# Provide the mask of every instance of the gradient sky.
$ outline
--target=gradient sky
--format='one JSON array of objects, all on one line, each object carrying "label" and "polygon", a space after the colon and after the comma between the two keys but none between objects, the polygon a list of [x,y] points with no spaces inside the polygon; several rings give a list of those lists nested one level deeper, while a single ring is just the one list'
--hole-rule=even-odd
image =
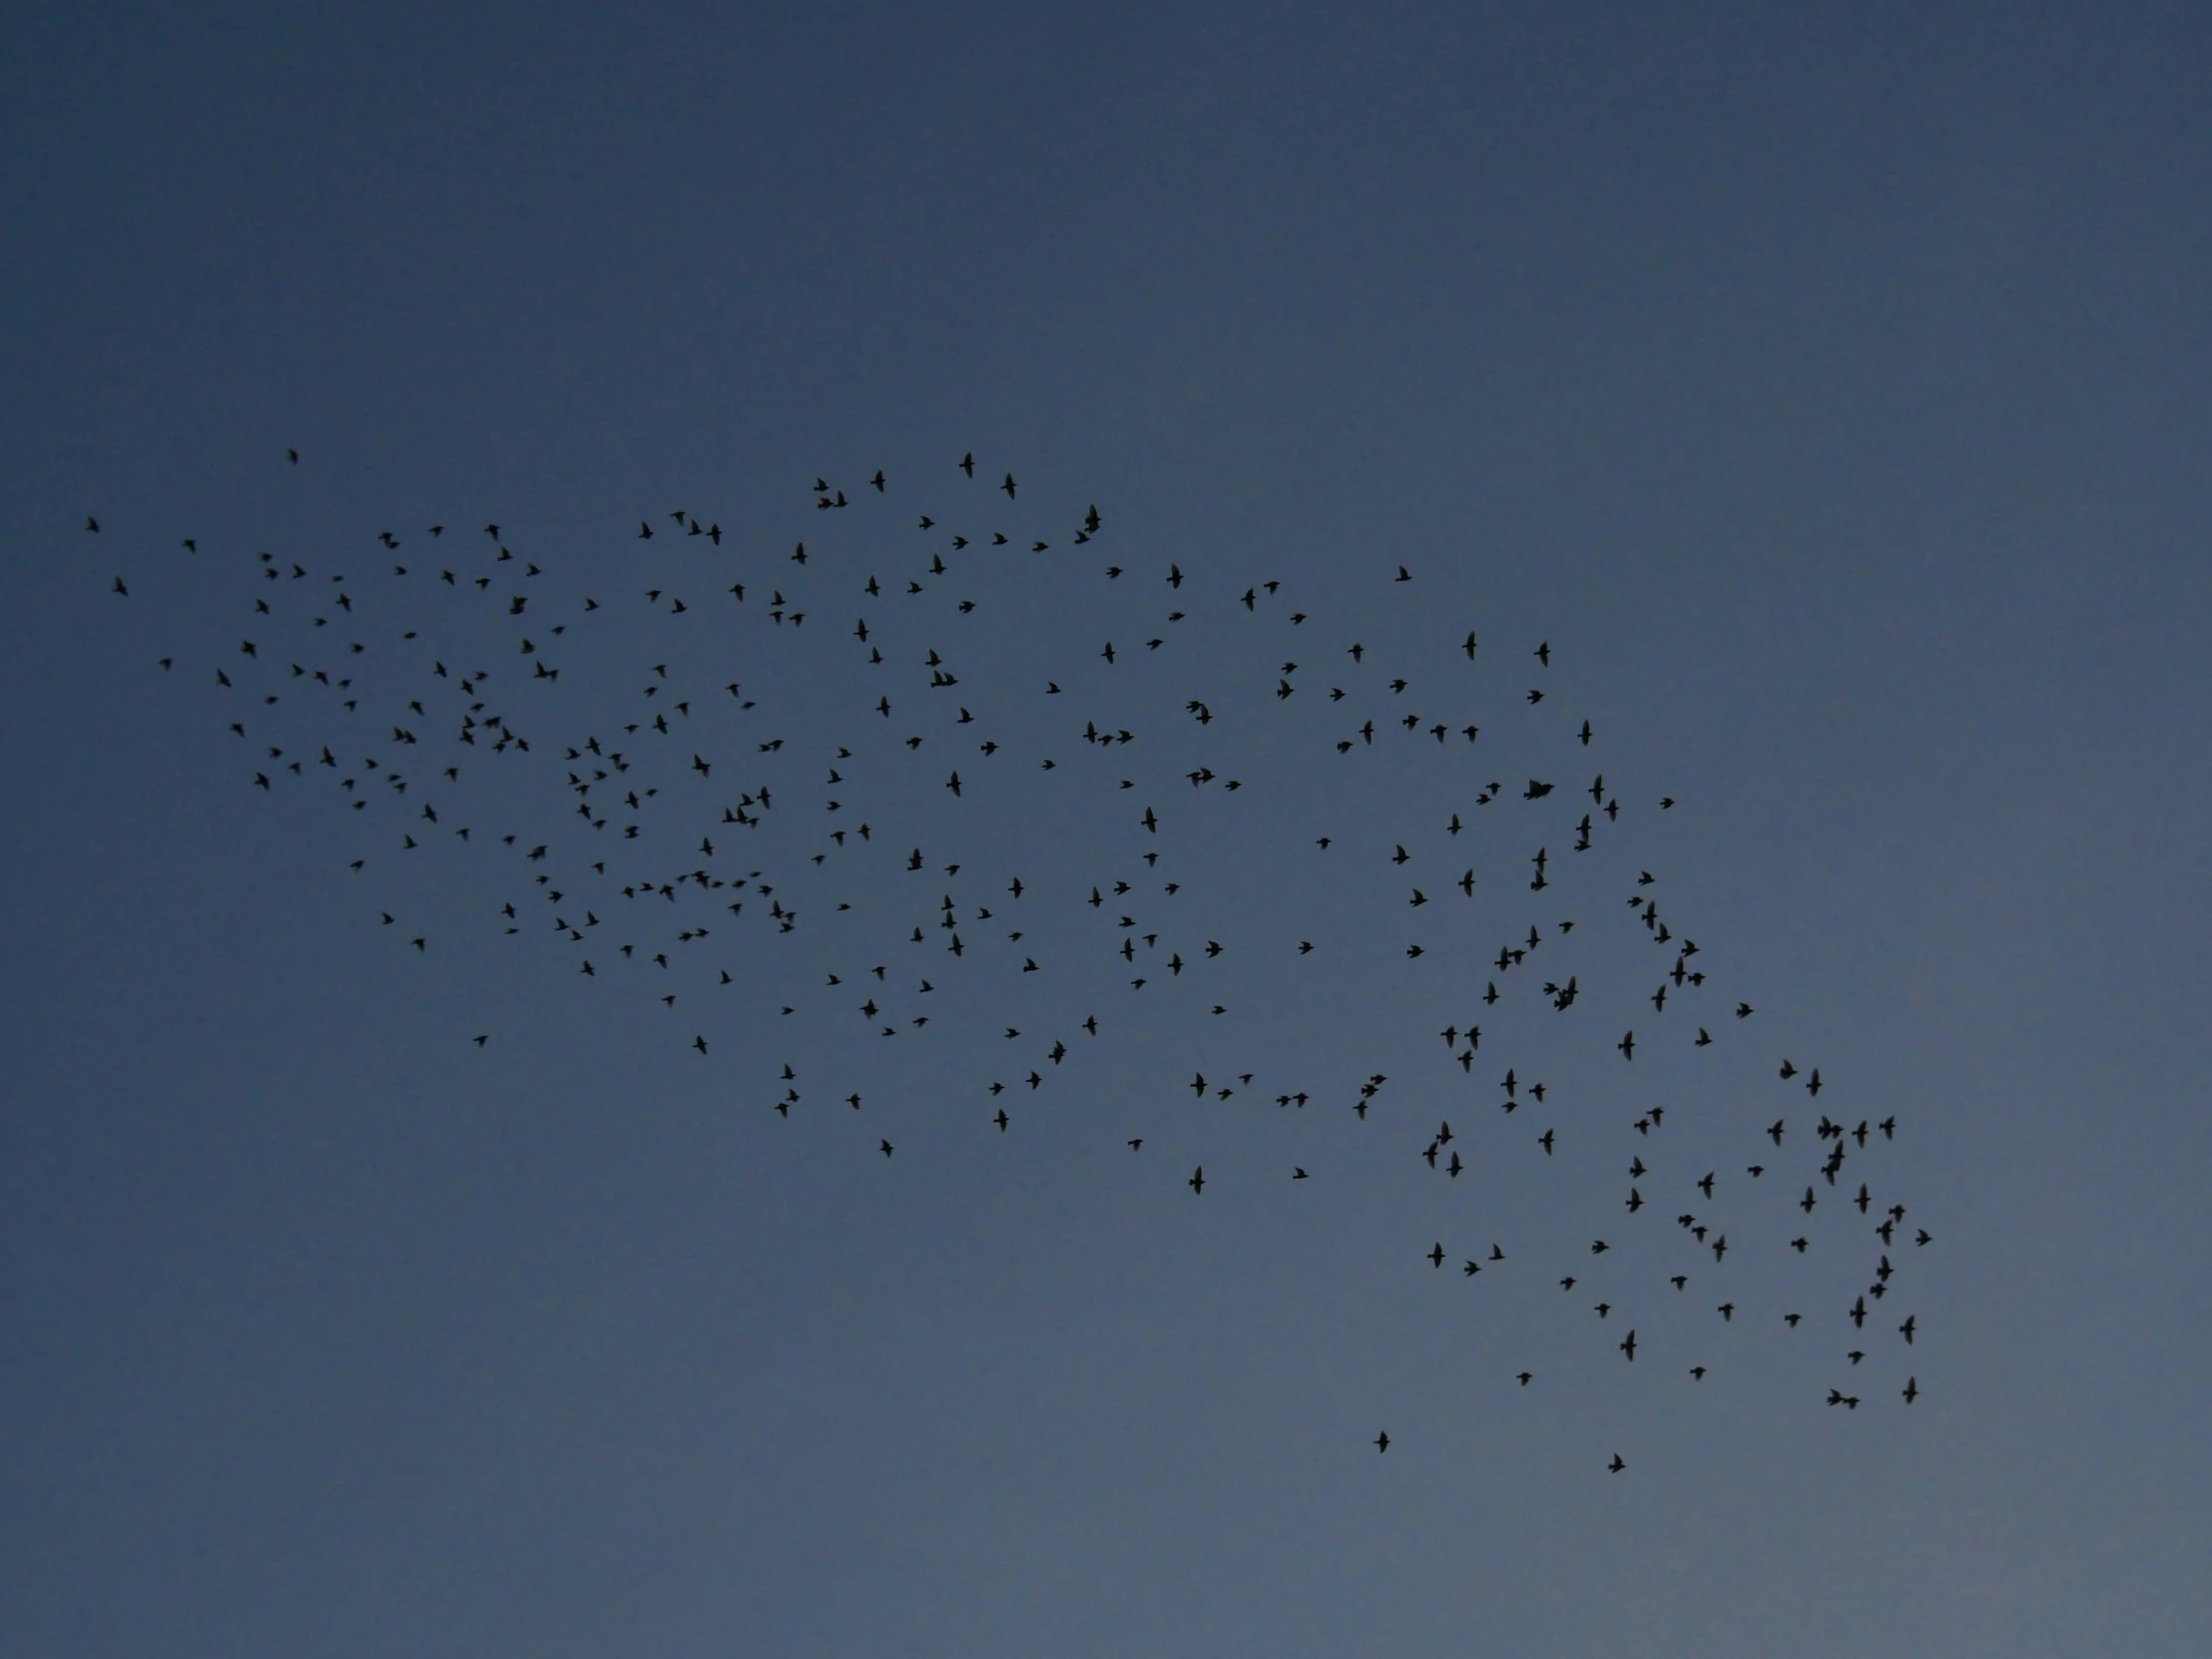
[{"label": "gradient sky", "polygon": [[[1234,8],[19,7],[0,22],[4,692],[20,788],[1,834],[0,1620],[10,1652],[182,1654],[2197,1654],[2207,1620],[2206,869],[2212,302],[2212,32],[2191,8]],[[1545,1394],[1501,1386],[1514,1342],[1568,1342],[1424,1277],[1437,1188],[1377,1160],[1299,1208],[1259,1179],[1208,1190],[1061,1136],[997,1137],[920,1072],[893,1161],[845,1131],[778,1140],[640,1017],[590,1018],[561,957],[420,959],[379,936],[328,816],[247,789],[202,669],[250,595],[249,548],[374,567],[374,531],[495,520],[571,589],[607,579],[637,518],[688,503],[759,547],[813,532],[817,473],[948,493],[966,449],[1068,514],[1097,501],[1130,568],[1280,577],[1326,624],[1440,663],[1465,625],[1504,656],[1548,638],[1620,777],[1681,800],[1651,857],[1785,1050],[1820,1058],[1848,1117],[1894,1109],[1917,1223],[1918,1405],[1829,1411],[1809,1371],[1688,1386],[1599,1367]],[[1316,1038],[1288,967],[1239,977],[1261,1048]],[[1393,980],[1334,979],[1323,1011],[1389,1046]],[[1043,626],[976,647],[981,679],[1051,648]],[[1089,601],[1032,581],[1032,609],[1090,640]],[[1209,1175],[1278,1130],[1220,1117]],[[794,702],[794,747],[842,741],[822,700]],[[1262,847],[1242,867],[1261,903],[1292,867]],[[1034,823],[981,836],[979,861],[1014,857]]]}]

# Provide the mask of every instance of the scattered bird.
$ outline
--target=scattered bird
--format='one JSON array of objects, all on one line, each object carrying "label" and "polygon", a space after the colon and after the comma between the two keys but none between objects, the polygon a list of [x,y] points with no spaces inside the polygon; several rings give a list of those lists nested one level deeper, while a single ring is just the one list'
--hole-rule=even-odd
[{"label": "scattered bird", "polygon": [[[717,991],[719,1009],[763,1019],[710,1041],[703,1030],[689,1045],[729,1070],[739,1100],[774,1134],[809,1134],[806,1105],[823,1097],[790,1066],[771,1079],[759,1032],[816,1019],[864,1021],[854,1032],[888,1055],[957,1068],[983,1021],[1005,1030],[1000,1046],[1024,1043],[1000,1009],[1032,1031],[1014,1068],[984,1071],[991,1098],[1010,1086],[1053,1101],[1103,1103],[1112,1097],[1083,1091],[1140,1082],[1148,1047],[1185,1014],[1207,1013],[1207,1053],[1190,1099],[1174,1109],[1234,1127],[1255,1094],[1303,1112],[1311,1101],[1352,1103],[1354,1113],[1315,1122],[1314,1133],[1389,1136],[1398,1132],[1382,1072],[1369,1072],[1355,1099],[1292,1073],[1305,1061],[1229,1012],[1263,999],[1233,994],[1253,953],[1242,947],[1294,935],[1300,972],[1367,975],[1384,970],[1363,954],[1357,932],[1332,927],[1358,915],[1363,848],[1405,870],[1390,902],[1422,911],[1422,938],[1395,944],[1385,970],[1405,977],[1333,1038],[1343,1049],[1385,1051],[1400,1012],[1431,1009],[1456,994],[1453,976],[1480,961],[1491,972],[1478,998],[1484,1006],[1542,995],[1550,1042],[1594,1048],[1620,1030],[1612,1045],[1634,1062],[1636,1032],[1588,1010],[1610,995],[1604,955],[1611,950],[1662,950],[1654,1018],[1687,1025],[1697,1066],[1718,1065],[1709,996],[1748,1020],[1754,1007],[1733,994],[1725,951],[1703,952],[1681,933],[1692,906],[1660,914],[1666,869],[1641,867],[1617,846],[1611,868],[1635,872],[1635,895],[1610,934],[1520,912],[1514,883],[1476,879],[1484,861],[1527,856],[1531,891],[1577,895],[1590,884],[1585,864],[1566,852],[1552,861],[1548,845],[1571,827],[1576,853],[1637,831],[1636,802],[1655,799],[1622,785],[1636,757],[1619,758],[1613,790],[1600,773],[1586,791],[1593,807],[1552,822],[1557,784],[1527,775],[1518,793],[1458,771],[1462,754],[1487,753],[1497,735],[1459,722],[1486,698],[1535,772],[1555,770],[1568,743],[1587,749],[1594,740],[1592,721],[1569,725],[1526,679],[1482,685],[1488,663],[1472,629],[1435,649],[1465,657],[1444,691],[1401,638],[1306,641],[1313,628],[1330,629],[1333,609],[1277,610],[1284,583],[1218,581],[1202,564],[1169,563],[1167,613],[1125,605],[1124,565],[1078,566],[1081,554],[1022,562],[1023,632],[1056,651],[1062,619],[1095,647],[1110,628],[1118,642],[1049,658],[1064,680],[1012,684],[988,646],[994,599],[1009,590],[982,546],[1037,552],[1108,533],[1095,504],[1076,517],[1020,497],[1014,474],[980,498],[937,475],[920,498],[890,503],[890,474],[868,468],[855,500],[817,474],[810,511],[848,509],[840,528],[879,516],[886,535],[816,539],[726,589],[731,602],[710,635],[685,576],[710,549],[688,549],[692,537],[722,542],[720,522],[673,512],[677,538],[628,554],[641,566],[628,599],[601,606],[543,554],[492,522],[480,564],[435,574],[374,566],[389,598],[377,602],[365,582],[273,556],[239,560],[238,613],[255,618],[255,638],[224,649],[237,677],[207,660],[222,724],[259,758],[229,778],[270,797],[311,786],[341,803],[346,834],[368,838],[349,867],[359,872],[378,847],[405,851],[413,888],[394,873],[386,900],[417,913],[451,894],[479,892],[501,946],[561,954],[562,971],[595,984],[579,993],[617,999],[634,995],[641,975],[650,996],[671,1009],[694,986]],[[1508,1146],[1444,1123],[1403,1178],[1494,1177],[1517,1203],[1566,1208],[1572,1185],[1631,1126],[1652,1164],[1635,1155],[1621,1237],[1591,1242],[1601,1287],[1625,1312],[1641,1306],[1609,1277],[1659,1267],[1643,1284],[1665,1277],[1679,1292],[1690,1276],[1666,1271],[1677,1230],[1658,1221],[1658,1195],[1695,1189],[1701,1208],[1716,1203],[1717,1171],[1693,1179],[1666,1155],[1666,1106],[1621,1100],[1623,1116],[1587,1113],[1559,1086],[1554,1102],[1569,1102],[1570,1116]],[[1727,1274],[1800,1272],[1817,1236],[1828,1259],[1840,1248],[1865,1254],[1876,1248],[1858,1230],[1894,1177],[1897,1117],[1853,1128],[1823,1120],[1818,1134],[1785,1150],[1785,1119],[1765,1127],[1726,1115],[1727,1073],[1681,1086],[1701,1089],[1716,1104],[1713,1133],[1753,1147],[1763,1134],[1781,1174],[1776,1182],[1720,1195],[1739,1240],[1771,1241],[1741,1209],[1797,1203],[1810,1231],[1786,1245],[1745,1243]],[[1503,1111],[1551,1112],[1544,1083],[1526,1081],[1547,1050],[1501,1015],[1488,1040],[1514,1060],[1503,1081]],[[1327,855],[1305,887],[1257,851],[1264,830],[1311,814],[1320,832],[1301,859]],[[1468,1074],[1482,1037],[1465,1002],[1447,1008],[1443,1060]],[[1084,1018],[1078,996],[1114,994],[1140,1011],[1158,1003],[1165,1025]],[[1861,1331],[1902,1270],[1881,1255],[1866,1291],[1843,1313]],[[1350,669],[1328,697],[1295,695],[1311,649]],[[932,766],[926,779],[902,770],[923,745],[970,741],[968,768]],[[1294,765],[1367,768],[1357,780],[1289,794]],[[1748,1332],[1771,1331],[1748,1281],[1715,1307],[1731,1326],[1740,1307]],[[1729,1234],[1712,1216],[1681,1216],[1692,1241],[1726,1265]],[[1032,830],[1052,850],[1052,868],[1008,869],[1005,848]],[[1167,1117],[1147,1128],[1170,1147],[1194,1148],[1195,1119]],[[165,695],[184,695],[194,662],[188,640],[154,661],[188,674],[164,683]],[[1169,738],[1140,717],[1171,692],[1184,713]],[[697,677],[729,653],[760,665],[739,682]],[[621,691],[593,692],[594,653],[623,664]],[[937,945],[924,975],[894,967],[892,952]],[[140,604],[127,614],[162,621],[161,587],[142,580]],[[848,705],[801,700],[819,684],[863,692]],[[1875,1228],[1885,1252],[1906,1224],[1893,1204]],[[1188,812],[1160,811],[1149,792],[1171,781]],[[1309,1157],[1344,1157],[1343,1142],[1319,1137],[1301,1145]],[[1462,874],[1437,864],[1439,827],[1460,854]],[[1247,768],[1261,721],[1273,759],[1267,768]],[[1442,797],[1460,807],[1442,821],[1407,804]],[[826,1045],[832,1069],[855,1067],[854,1043]],[[635,542],[654,541],[659,510],[636,518]],[[532,815],[538,788],[558,806],[558,824]],[[1154,1166],[1130,1166],[1151,1191],[1173,1178]],[[839,1002],[849,979],[873,977],[862,1002]],[[1486,1264],[1509,1277],[1519,1269],[1493,1244]],[[1804,1074],[1809,1097],[1830,1088],[1820,1067]],[[1641,1338],[1632,1328],[1616,1346],[1632,1364]],[[1106,792],[1147,791],[1101,814]],[[1646,1065],[1663,1068],[1668,1044],[1649,1041]],[[195,557],[209,581],[225,569],[219,556]],[[1832,1085],[1848,1124],[1854,1085]],[[493,589],[494,564],[528,571]],[[855,607],[852,631],[819,620]],[[1439,1239],[1423,1254],[1438,1273],[1447,1256]],[[1908,1347],[1916,1345],[1917,1315],[1896,1327]],[[1011,1117],[1002,1105],[985,1120],[1000,1136]],[[1463,1281],[1482,1273],[1480,1256],[1460,1259]],[[1292,1166],[1291,1181],[1312,1180],[1322,1164]],[[981,1132],[938,1125],[912,1132],[932,1136]],[[1839,1188],[1848,1201],[1821,1205],[1820,1188]],[[113,573],[110,592],[132,598],[132,584]],[[361,542],[397,550],[394,531]],[[1017,1015],[1005,986],[1019,979],[1023,991]],[[1255,877],[1252,893],[1239,893],[1232,872]],[[1417,1091],[1446,1080],[1436,1073],[1416,1074]],[[977,464],[971,451],[956,469],[972,481]],[[1204,670],[1203,697],[1191,698],[1191,674]],[[1243,1156],[1224,1141],[1216,1167]],[[1838,1390],[1830,1402],[1856,1409],[1860,1400]],[[1530,653],[1548,672],[1549,640]],[[790,666],[789,686],[760,686]],[[1836,1324],[1831,1312],[1809,1316],[1818,1329]],[[1914,1230],[1917,1248],[1934,1242],[1925,1226]],[[1202,1195],[1203,1165],[1185,1183]],[[427,931],[406,941],[425,956]],[[705,689],[720,684],[727,697],[706,701]],[[1908,1380],[1904,1401],[1918,1398],[1917,1379]],[[894,1143],[879,1137],[877,1152],[889,1159]],[[803,984],[788,964],[809,963]]]}]

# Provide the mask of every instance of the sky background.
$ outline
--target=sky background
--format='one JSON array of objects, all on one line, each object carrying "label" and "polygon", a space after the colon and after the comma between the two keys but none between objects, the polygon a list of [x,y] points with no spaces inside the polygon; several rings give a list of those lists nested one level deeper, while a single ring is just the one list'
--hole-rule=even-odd
[{"label": "sky background", "polygon": [[[19,7],[0,24],[0,682],[16,771],[0,948],[0,1624],[25,1654],[1132,1653],[2195,1654],[2207,1621],[2206,818],[2212,37],[2192,8],[1019,8]],[[613,585],[635,521],[687,504],[754,551],[818,532],[809,483],[892,472],[897,514],[953,496],[964,450],[1071,525],[1095,501],[1133,584],[1174,562],[1215,582],[1202,622],[1228,640],[1245,583],[1278,576],[1316,620],[1440,674],[1463,627],[1481,629],[1500,738],[1535,640],[1610,743],[1604,770],[1681,805],[1633,843],[1784,1051],[1820,1057],[1845,1117],[1898,1113],[1900,1189],[1938,1241],[1911,1259],[1921,1401],[1825,1409],[1832,1361],[1684,1384],[1500,1300],[1494,1318],[1416,1259],[1454,1212],[1412,1153],[1324,1152],[1343,1179],[1277,1188],[1287,1129],[1222,1109],[1183,1166],[1109,1158],[1146,1052],[1026,1140],[923,1067],[886,1161],[867,1123],[770,1118],[629,1006],[583,1003],[564,958],[395,949],[344,867],[352,825],[248,786],[204,670],[254,593],[250,549],[380,570],[374,531],[494,520],[568,592]],[[1257,1051],[1361,1037],[1344,1069],[1446,1085],[1422,995],[1472,1001],[1437,968],[1419,996],[1366,969],[1312,987],[1257,964],[1234,981]],[[1079,639],[1086,686],[1101,600],[1027,568],[1012,625],[975,636],[979,682]],[[1024,822],[1014,795],[974,839],[978,869],[1065,846],[1071,883],[1108,844],[1078,804]],[[1309,878],[1226,816],[1207,871],[1265,905]],[[844,741],[836,675],[794,666],[793,750]],[[1374,774],[1377,829],[1460,798]],[[455,916],[479,893],[459,863],[403,893]],[[611,616],[610,653],[656,651],[665,622]],[[1506,1385],[1515,1344],[1554,1357],[1539,1390]],[[1482,1200],[1535,1227],[1534,1188]]]}]

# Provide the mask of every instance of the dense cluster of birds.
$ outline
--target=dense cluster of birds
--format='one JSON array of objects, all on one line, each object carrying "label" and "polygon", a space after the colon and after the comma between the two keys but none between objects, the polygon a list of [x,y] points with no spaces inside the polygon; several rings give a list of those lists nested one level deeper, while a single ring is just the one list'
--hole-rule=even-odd
[{"label": "dense cluster of birds", "polygon": [[[1585,1306],[1619,1365],[1649,1364],[1654,1319],[1696,1328],[1661,1345],[1702,1382],[1732,1330],[1839,1335],[1828,1406],[1857,1410],[1863,1365],[1907,1374],[1882,1389],[1911,1405],[1918,1317],[1897,1304],[1899,1263],[1933,1239],[1891,1191],[1895,1112],[1835,1111],[1820,1068],[1762,1048],[1754,1003],[1709,985],[1709,958],[1625,839],[1661,826],[1674,800],[1609,784],[1591,718],[1561,713],[1548,640],[1495,650],[1465,624],[1431,614],[1406,563],[1377,567],[1369,595],[1316,594],[1303,611],[1283,580],[1228,581],[1117,549],[1099,507],[1039,510],[1010,471],[994,487],[970,453],[927,481],[928,501],[902,508],[883,470],[844,485],[816,477],[801,538],[767,548],[685,508],[650,513],[572,577],[494,521],[362,533],[340,556],[149,546],[133,579],[237,580],[235,640],[160,656],[157,669],[216,697],[247,793],[323,792],[355,877],[383,876],[373,925],[429,957],[445,925],[473,923],[562,961],[560,970],[661,1009],[670,1041],[727,1069],[738,1106],[788,1123],[827,1109],[855,1124],[898,1069],[870,1056],[925,1044],[967,1080],[907,1134],[1005,1136],[1111,1050],[1120,1091],[1144,1097],[1331,1114],[1306,1163],[1170,1166],[1198,1203],[1225,1180],[1316,1180],[1344,1135],[1392,1134],[1421,1178],[1611,1169],[1610,1224],[1508,1251],[1499,1240],[1406,1252],[1408,1270],[1460,1279],[1541,1274]],[[1748,1253],[1835,1265],[1827,1301],[1804,1304],[1730,1269]],[[1171,1154],[1187,1121],[1172,1114],[1113,1133],[1114,1156]],[[1727,1049],[1771,1072],[1771,1096],[1738,1098],[1700,1063]],[[440,859],[482,903],[446,919],[418,870]],[[1385,1016],[1457,1007],[1414,1059]],[[1369,599],[1384,605],[1382,647],[1346,632]],[[1238,1016],[1248,993],[1279,1012],[1272,1028]],[[902,1144],[870,1131],[867,1154],[890,1161]]]}]

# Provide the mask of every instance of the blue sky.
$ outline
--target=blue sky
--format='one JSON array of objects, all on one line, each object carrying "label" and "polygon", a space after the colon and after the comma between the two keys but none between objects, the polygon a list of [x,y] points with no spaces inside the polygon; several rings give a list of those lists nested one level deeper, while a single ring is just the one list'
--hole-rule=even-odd
[{"label": "blue sky", "polygon": [[[2204,869],[2207,39],[2187,8],[1593,9],[606,11],[18,8],[4,25],[6,686],[15,744],[0,1115],[0,1602],[27,1652],[1415,1653],[1619,1648],[1707,1654],[2193,1652],[2204,1621]],[[664,710],[652,665],[705,737],[636,754],[643,873],[770,870],[774,888],[661,973],[496,911],[546,904],[521,853],[449,839],[450,817],[535,833],[602,926],[647,936],[562,788],[565,748]],[[312,758],[392,761],[286,675],[324,642],[357,627],[363,722],[481,668],[532,751],[489,757],[447,718],[360,814]],[[1872,1223],[1845,1202],[1860,1169],[1936,1240],[1892,1256],[1921,1335],[1845,1359]],[[951,897],[979,948],[897,995],[896,1043],[838,1000]],[[1900,1123],[1802,1223],[1791,1206],[1820,1111]],[[1666,954],[1620,901],[1642,872],[1714,981],[1648,1006]],[[1712,1167],[1736,1254],[1688,1268],[1673,1217]],[[1187,972],[1141,975],[1116,952],[1115,878]],[[887,838],[825,847],[822,766]],[[1587,858],[1569,850],[1594,771],[1623,802]],[[1555,1015],[1529,981],[1571,950],[1588,1000]],[[1505,996],[1464,1072],[1435,1034]],[[1457,1181],[1418,1156],[1443,1120],[1471,1166]],[[759,832],[719,818],[762,781],[778,792]],[[1499,1111],[1506,1064],[1559,1098]],[[1532,924],[1545,942],[1501,979],[1489,956]],[[1540,843],[1561,890],[1525,888]]]}]

